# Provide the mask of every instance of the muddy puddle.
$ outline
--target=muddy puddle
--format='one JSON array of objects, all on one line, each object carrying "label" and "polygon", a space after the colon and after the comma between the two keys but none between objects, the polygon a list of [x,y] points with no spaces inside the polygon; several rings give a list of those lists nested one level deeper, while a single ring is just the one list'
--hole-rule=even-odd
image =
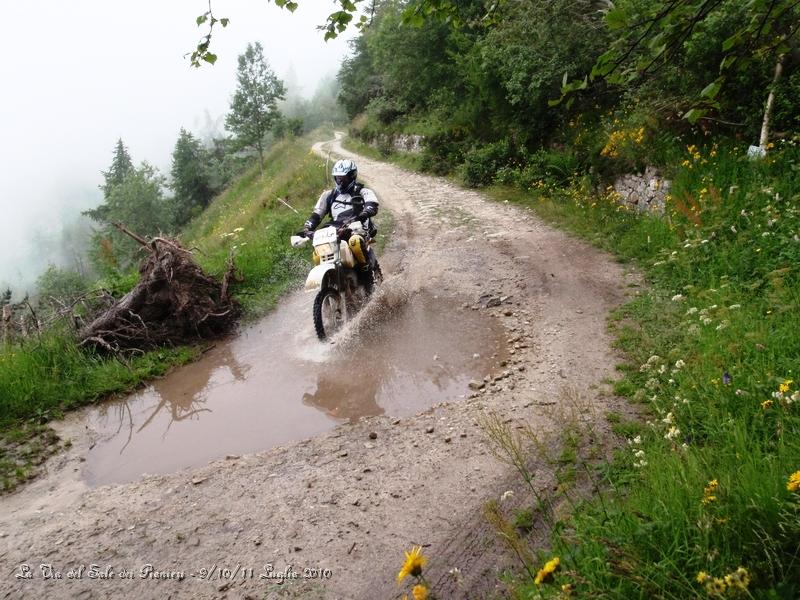
[{"label": "muddy puddle", "polygon": [[123,400],[106,403],[89,411],[88,426],[99,436],[87,456],[84,473],[89,486],[137,480],[142,474],[169,473],[230,455],[255,452],[314,436],[345,422],[369,415],[406,416],[466,393],[468,380],[486,375],[504,356],[503,327],[481,311],[463,310],[455,300],[418,293],[396,302],[373,300],[367,308],[369,318],[353,325],[358,331],[329,345],[316,340],[311,323],[312,296],[299,292],[288,297],[272,314],[231,340],[217,344],[198,361],[184,367]]}]

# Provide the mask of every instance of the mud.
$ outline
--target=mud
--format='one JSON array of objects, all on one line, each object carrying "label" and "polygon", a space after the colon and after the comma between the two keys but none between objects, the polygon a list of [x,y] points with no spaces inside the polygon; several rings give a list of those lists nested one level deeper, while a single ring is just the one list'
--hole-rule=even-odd
[{"label": "mud", "polygon": [[[0,501],[0,595],[9,598],[180,598],[380,600],[403,597],[395,579],[405,549],[420,544],[430,558],[426,572],[440,598],[451,600],[503,597],[498,573],[512,563],[481,516],[481,504],[511,488],[525,502],[523,481],[493,455],[480,423],[492,413],[513,427],[527,424],[539,433],[558,432],[566,413],[596,429],[595,452],[602,454],[604,413],[626,410],[603,382],[614,377],[615,358],[604,321],[609,311],[625,299],[629,276],[607,255],[542,223],[527,211],[495,203],[441,179],[409,173],[391,165],[357,157],[360,172],[395,216],[396,229],[389,251],[396,258],[387,265],[383,295],[335,342],[339,352],[352,356],[373,340],[383,379],[376,385],[374,415],[353,419],[369,409],[320,400],[304,405],[297,398],[320,390],[315,379],[306,388],[289,382],[297,410],[315,416],[324,432],[305,440],[282,444],[264,452],[232,454],[201,467],[90,489],[79,478],[94,439],[83,422],[67,421],[62,432],[77,440],[69,452],[49,462],[51,475]],[[221,353],[215,368],[186,375],[185,391],[193,398],[223,387],[251,379],[266,349],[255,347],[235,365]],[[440,342],[449,349],[441,354],[469,364],[469,343],[489,341],[477,353],[500,360],[479,391],[467,388],[464,370],[438,375],[431,358]],[[286,334],[279,345],[285,355],[295,355],[301,348],[306,361],[336,362],[335,351]],[[63,571],[94,563],[115,573],[113,578],[44,579],[38,569],[43,562]],[[167,426],[190,428],[210,417],[203,412],[176,422],[166,404],[159,412],[160,426],[150,425],[155,445]],[[540,458],[532,464],[538,493],[547,494],[554,484],[553,464]],[[413,298],[448,299],[447,316],[419,317]],[[254,430],[289,429],[273,418],[259,422],[248,409]],[[142,577],[141,569],[149,563],[160,573],[183,573],[183,579]],[[400,338],[406,367],[395,377],[394,338]],[[406,390],[392,407],[385,403],[385,386]],[[13,577],[23,562],[35,569],[31,580]],[[491,345],[501,331],[506,358]],[[265,377],[252,402],[269,395]],[[353,156],[334,142],[329,145],[333,154]],[[276,579],[274,573],[299,572],[299,578]],[[405,318],[404,330],[389,325],[392,318]],[[425,410],[430,393],[444,400]],[[328,398],[354,391],[338,389],[324,395]],[[194,440],[200,453],[209,435]],[[395,317],[406,306],[411,315]],[[132,578],[117,576],[126,569]]]},{"label": "mud", "polygon": [[[138,394],[88,410],[87,423],[95,441],[87,456],[84,475],[90,486],[133,481],[145,474],[166,474],[235,454],[252,453],[312,437],[345,422],[378,415],[401,417],[420,412],[446,399],[463,395],[469,380],[483,377],[505,357],[503,330],[495,320],[478,312],[461,314],[456,300],[424,293],[400,294],[384,289],[359,319],[357,336],[346,327],[331,345],[318,342],[311,326],[311,294],[297,292],[281,303],[271,315],[241,333],[236,339],[220,343],[195,362],[150,385]],[[390,303],[391,296],[401,299]]]}]

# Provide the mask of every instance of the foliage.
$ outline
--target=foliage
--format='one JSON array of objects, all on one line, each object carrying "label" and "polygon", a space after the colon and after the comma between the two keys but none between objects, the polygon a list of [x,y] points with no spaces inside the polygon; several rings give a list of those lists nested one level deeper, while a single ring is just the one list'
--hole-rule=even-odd
[{"label": "foliage", "polygon": [[[108,199],[111,193],[115,187],[123,183],[128,176],[134,172],[134,166],[129,152],[120,137],[117,142],[113,154],[112,162],[108,171],[101,171],[104,178],[104,184],[100,186],[103,191],[105,199]],[[94,218],[103,217],[102,212],[92,213],[91,210],[88,214]]]},{"label": "foliage", "polygon": [[736,147],[688,145],[676,170],[666,219],[638,216],[620,208],[613,193],[598,196],[578,178],[565,187],[545,183],[528,192],[495,188],[497,198],[518,202],[640,265],[650,284],[615,316],[617,344],[627,357],[615,391],[647,406],[650,416],[642,432],[630,436],[611,464],[585,466],[613,494],[586,499],[568,498],[577,510],[554,526],[553,551],[560,555],[564,568],[550,587],[525,579],[517,583],[517,596],[556,597],[564,584],[580,597],[697,597],[721,587],[720,596],[792,598],[800,586],[795,539],[800,501],[792,478],[800,467],[800,399],[794,371],[800,358],[797,266],[800,257],[799,152],[793,142],[785,142],[766,161],[751,161]]},{"label": "foliage", "polygon": [[40,302],[45,301],[50,298],[54,298],[68,303],[81,294],[85,292],[91,287],[88,278],[78,272],[70,269],[61,269],[51,264],[46,271],[37,279],[36,287]]},{"label": "foliage", "polygon": [[265,138],[277,121],[279,114],[276,103],[285,96],[285,86],[275,75],[263,54],[263,48],[260,43],[248,44],[244,53],[238,56],[237,87],[231,102],[230,112],[226,118],[226,127],[231,131],[242,146],[255,148],[259,155],[259,165],[264,161]]},{"label": "foliage", "polygon": [[141,236],[156,236],[163,232],[169,232],[172,228],[172,216],[163,194],[164,179],[156,169],[147,163],[142,163],[139,168],[134,168],[118,183],[106,187],[108,194],[104,203],[97,208],[84,213],[102,224],[100,230],[95,233],[92,258],[100,273],[107,273],[109,269],[127,269],[137,262],[139,245],[116,229],[112,223],[122,223],[130,230]]},{"label": "foliage", "polygon": [[171,185],[174,195],[171,201],[173,214],[172,219],[175,226],[180,227],[205,208],[210,201],[214,193],[208,171],[209,156],[198,139],[181,127],[179,136],[172,154],[171,179]]}]

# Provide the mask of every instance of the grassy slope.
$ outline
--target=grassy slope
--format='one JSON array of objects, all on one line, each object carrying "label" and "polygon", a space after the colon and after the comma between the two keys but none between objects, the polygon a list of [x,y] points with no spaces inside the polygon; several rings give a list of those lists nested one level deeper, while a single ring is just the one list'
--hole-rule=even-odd
[{"label": "grassy slope", "polygon": [[[244,304],[248,319],[261,315],[274,305],[277,298],[307,270],[308,255],[290,248],[288,236],[299,228],[322,190],[328,183],[323,161],[309,152],[310,139],[282,141],[267,156],[264,178],[260,178],[258,168],[251,169],[214,200],[209,208],[186,228],[180,237],[187,245],[197,247],[197,261],[210,272],[222,273],[229,252],[235,252],[237,266],[245,279],[233,287],[233,292]],[[101,399],[109,395],[131,391],[148,379],[162,375],[173,366],[191,361],[200,348],[187,347],[159,350],[125,360],[109,359],[79,350],[70,332],[65,328],[51,330],[22,343],[0,348],[0,489],[9,489],[35,473],[33,465],[41,461],[45,450],[55,449],[55,441],[51,435],[42,436],[42,423],[69,410]],[[276,200],[279,196],[300,211],[299,216]]]},{"label": "grassy slope", "polygon": [[616,391],[643,405],[651,416],[647,423],[620,423],[617,415],[609,415],[618,434],[631,440],[609,464],[588,466],[608,485],[604,497],[580,502],[573,514],[556,524],[550,554],[540,554],[534,570],[556,553],[562,565],[550,585],[537,585],[525,577],[511,585],[515,598],[564,596],[622,598],[756,597],[793,598],[800,596],[800,564],[797,541],[800,531],[800,396],[795,379],[800,357],[800,236],[800,154],[790,144],[765,161],[751,162],[734,149],[691,150],[676,168],[667,217],[638,216],[619,209],[612,194],[598,194],[577,180],[565,188],[543,182],[527,190],[497,187],[486,191],[497,200],[518,203],[641,268],[649,284],[635,300],[620,309],[610,323],[626,359]]}]

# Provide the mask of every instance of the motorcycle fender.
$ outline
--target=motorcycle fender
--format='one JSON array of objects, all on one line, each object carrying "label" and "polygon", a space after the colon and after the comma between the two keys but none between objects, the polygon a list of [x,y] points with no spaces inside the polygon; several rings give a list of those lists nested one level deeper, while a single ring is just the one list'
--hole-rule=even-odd
[{"label": "motorcycle fender", "polygon": [[328,273],[335,270],[335,266],[329,263],[325,263],[314,267],[309,273],[305,285],[305,290],[308,292],[315,291],[321,288],[324,281]]}]

